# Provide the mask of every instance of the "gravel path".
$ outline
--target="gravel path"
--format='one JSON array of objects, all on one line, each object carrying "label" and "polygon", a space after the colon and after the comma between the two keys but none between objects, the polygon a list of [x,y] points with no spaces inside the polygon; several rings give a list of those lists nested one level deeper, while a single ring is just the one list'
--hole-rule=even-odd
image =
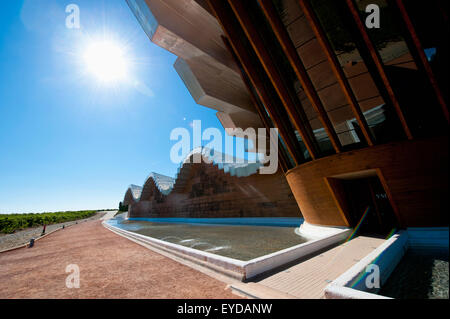
[{"label": "gravel path", "polygon": [[[192,298],[240,298],[226,289],[226,284],[141,246],[108,230],[102,226],[101,221],[88,221],[56,232],[38,241],[33,248],[24,248],[0,254],[0,299],[23,298],[162,298],[175,298],[179,299]],[[78,265],[80,280],[80,288],[67,288],[66,281],[71,272],[66,273],[67,265]]]},{"label": "gravel path", "polygon": [[[0,251],[12,248],[29,243],[31,238],[36,238],[40,237],[44,226],[35,227],[21,230],[11,234],[0,234]],[[46,229],[46,233],[49,233],[57,229],[61,229],[64,224],[66,228],[67,227],[79,223],[91,220],[97,220],[108,214],[109,212],[100,212],[90,217],[85,219],[67,222],[49,225],[47,225]],[[117,212],[111,212],[115,214]]]}]

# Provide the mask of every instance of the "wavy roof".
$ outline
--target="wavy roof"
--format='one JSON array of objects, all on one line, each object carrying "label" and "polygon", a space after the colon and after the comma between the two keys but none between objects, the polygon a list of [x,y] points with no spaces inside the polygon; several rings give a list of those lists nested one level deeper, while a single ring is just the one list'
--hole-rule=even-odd
[{"label": "wavy roof", "polygon": [[202,147],[198,147],[190,152],[185,159],[178,170],[178,174],[182,170],[185,164],[192,164],[194,156],[201,156],[203,162],[207,163],[211,163],[226,173],[228,173],[232,176],[242,177],[249,176],[255,174],[262,165],[262,163],[258,162],[248,162],[247,160],[238,158],[207,148]]},{"label": "wavy roof", "polygon": [[142,193],[142,187],[133,184],[129,186],[125,194],[123,202],[124,205],[128,205],[139,200]]},{"label": "wavy roof", "polygon": [[147,179],[148,180],[151,178],[160,192],[165,195],[168,195],[171,191],[175,182],[175,179],[171,177],[156,173],[152,172]]},{"label": "wavy roof", "polygon": [[178,170],[176,178],[175,178],[152,172],[147,178],[143,187],[138,186],[133,184],[129,186],[125,194],[123,203],[126,205],[142,200],[146,200],[156,192],[166,196],[170,194],[172,191],[176,192],[184,187],[186,181],[185,177],[189,175],[192,165],[197,164],[193,161],[200,162],[209,163],[215,166],[220,170],[232,176],[243,177],[249,176],[257,173],[259,168],[263,165],[261,162],[249,162],[243,159],[239,159],[204,147],[200,147],[193,150],[187,155],[185,160],[181,164]]}]

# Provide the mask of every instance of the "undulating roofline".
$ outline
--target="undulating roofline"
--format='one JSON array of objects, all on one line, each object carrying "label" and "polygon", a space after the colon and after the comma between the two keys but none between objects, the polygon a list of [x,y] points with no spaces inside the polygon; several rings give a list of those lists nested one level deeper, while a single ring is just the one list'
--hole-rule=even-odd
[{"label": "undulating roofline", "polygon": [[255,174],[263,164],[259,161],[253,162],[244,159],[240,159],[205,147],[198,147],[191,151],[186,157],[178,169],[176,177],[174,178],[153,172],[147,177],[143,186],[140,186],[132,184],[128,187],[124,197],[123,204],[128,205],[134,202],[139,202],[146,191],[145,190],[152,185],[163,195],[167,196],[174,190],[182,188],[180,184],[184,184],[185,183],[180,181],[180,176],[185,176],[188,174],[196,156],[200,156],[202,162],[211,164],[215,166],[220,170],[232,176],[245,177]]}]

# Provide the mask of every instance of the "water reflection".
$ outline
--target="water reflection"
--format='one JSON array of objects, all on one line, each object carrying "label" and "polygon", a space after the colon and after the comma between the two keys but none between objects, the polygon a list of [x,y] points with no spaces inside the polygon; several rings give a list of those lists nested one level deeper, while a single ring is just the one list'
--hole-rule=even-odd
[{"label": "water reflection", "polygon": [[143,221],[131,221],[120,217],[107,221],[111,225],[126,230],[172,243],[240,260],[246,261],[290,247],[306,242],[306,239],[295,234],[294,227],[253,226],[243,225],[184,224],[170,223],[158,223]]}]

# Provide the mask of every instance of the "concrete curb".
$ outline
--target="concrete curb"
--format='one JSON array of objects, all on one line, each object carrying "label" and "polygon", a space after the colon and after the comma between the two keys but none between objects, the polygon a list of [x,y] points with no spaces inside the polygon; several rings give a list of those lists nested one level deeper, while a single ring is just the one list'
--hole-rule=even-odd
[{"label": "concrete curb", "polygon": [[400,231],[382,244],[337,278],[324,289],[326,299],[393,299],[375,293],[380,289],[374,289],[374,291],[368,291],[363,280],[367,275],[366,270],[369,265],[376,264],[380,270],[380,286],[384,284],[403,256],[407,248],[408,234],[404,231]]},{"label": "concrete curb", "polygon": [[[30,243],[26,243],[15,247],[0,251],[0,253],[3,253],[16,250],[22,248],[27,248],[29,244]],[[43,235],[44,236],[40,236],[36,238],[35,237],[35,242],[53,233],[62,229],[62,227],[61,227]],[[70,226],[66,226],[68,227],[72,226],[71,224]]]}]

